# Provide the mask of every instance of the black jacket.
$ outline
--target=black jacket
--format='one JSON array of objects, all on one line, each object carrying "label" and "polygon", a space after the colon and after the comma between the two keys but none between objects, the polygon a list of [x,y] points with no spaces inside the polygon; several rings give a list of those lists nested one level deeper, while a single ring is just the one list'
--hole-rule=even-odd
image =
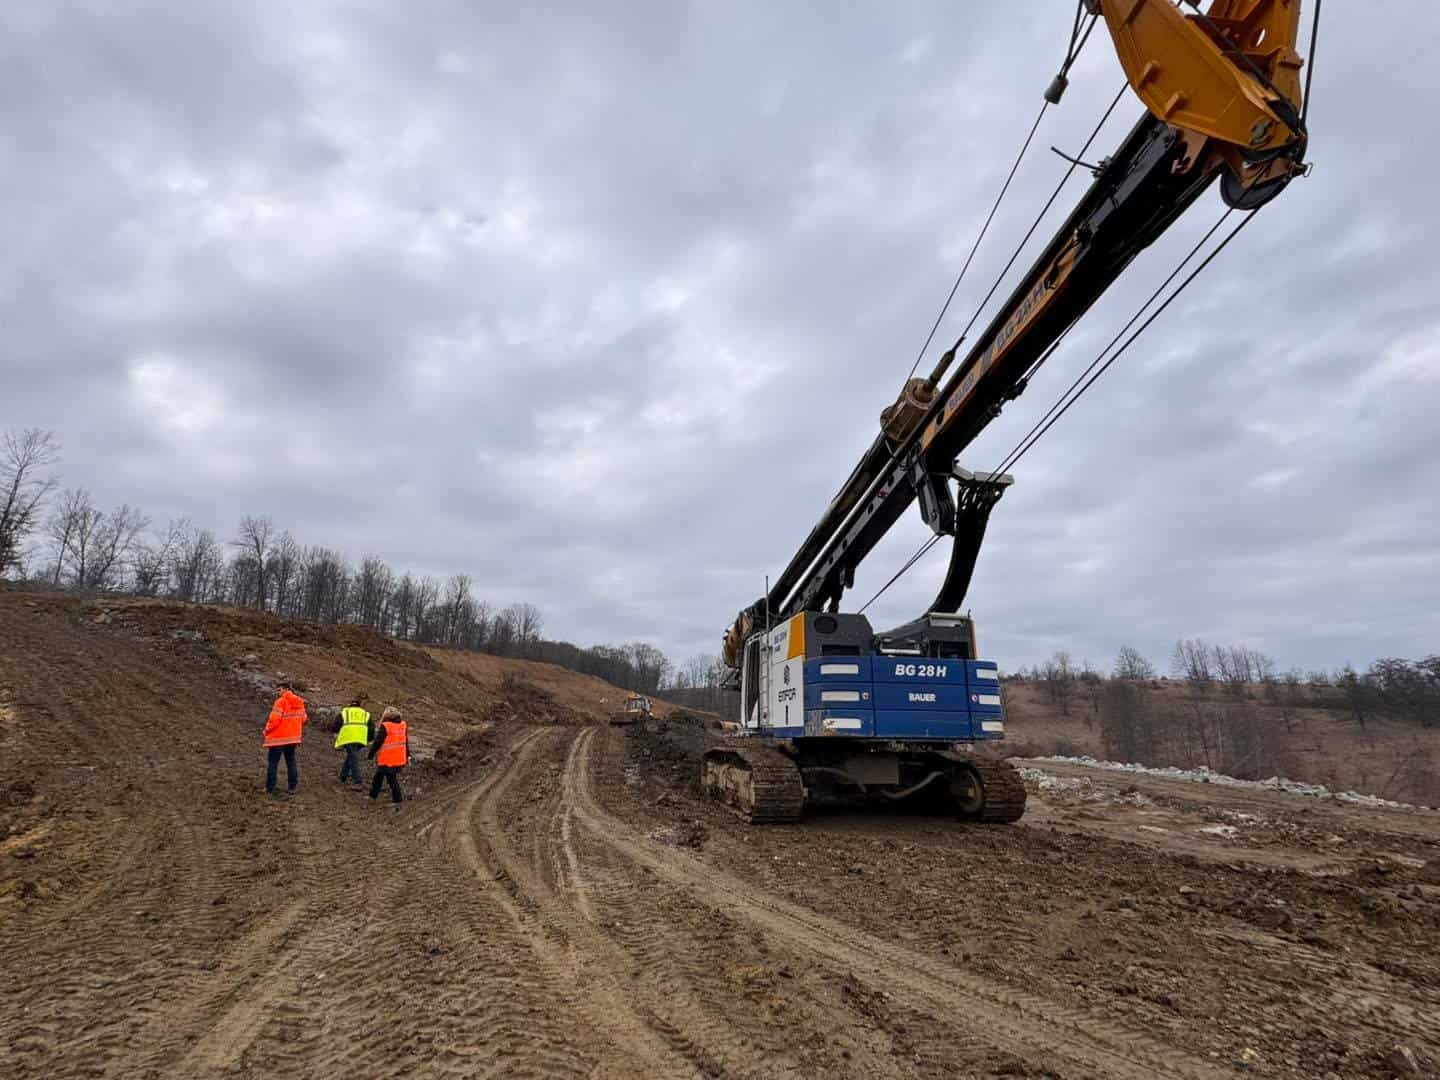
[{"label": "black jacket", "polygon": [[[375,738],[378,722],[374,714],[367,711],[367,744]],[[338,734],[344,724],[343,707],[331,723],[330,734]]]},{"label": "black jacket", "polygon": [[[374,727],[374,732],[370,742],[367,754],[367,759],[374,759],[379,750],[384,744],[386,732],[382,722],[375,722]],[[407,761],[409,757],[408,742],[408,725],[407,727],[405,745]]]}]

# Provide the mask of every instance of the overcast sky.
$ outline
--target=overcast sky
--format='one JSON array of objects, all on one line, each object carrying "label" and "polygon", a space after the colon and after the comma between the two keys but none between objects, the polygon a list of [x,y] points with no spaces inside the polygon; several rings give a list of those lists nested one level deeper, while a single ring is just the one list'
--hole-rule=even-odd
[{"label": "overcast sky", "polygon": [[[1064,50],[1071,0],[804,3],[154,2],[6,3],[0,31],[0,427],[53,427],[64,442],[63,481],[164,519],[186,515],[230,538],[242,513],[268,514],[300,538],[424,573],[470,572],[484,599],[537,603],[549,634],[584,643],[646,638],[678,659],[715,648],[724,625],[782,567],[874,434],[970,245]],[[1063,648],[1101,665],[1129,642],[1162,664],[1179,635],[1245,643],[1305,668],[1440,651],[1440,214],[1435,213],[1434,62],[1440,34],[1429,2],[1328,6],[1311,117],[1314,174],[1266,210],[1198,283],[1027,457],[994,516],[970,598],[984,652],[1011,669]],[[1098,31],[1046,124],[941,334],[955,335],[1065,167],[1048,146],[1075,151],[1122,80],[1107,35]],[[1213,191],[1105,297],[1025,396],[965,455],[972,468],[994,465],[1222,209]],[[939,585],[945,557],[939,549],[870,610],[878,627],[918,615]],[[926,535],[915,511],[864,567],[852,599],[863,603]],[[1125,100],[1092,156],[1115,146],[1142,106]],[[1078,178],[1059,202],[1051,227],[1081,192]]]}]

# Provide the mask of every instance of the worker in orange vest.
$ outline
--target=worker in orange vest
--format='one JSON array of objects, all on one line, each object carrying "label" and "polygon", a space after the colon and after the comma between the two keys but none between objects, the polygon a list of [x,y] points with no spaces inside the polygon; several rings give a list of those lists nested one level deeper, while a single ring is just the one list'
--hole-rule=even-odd
[{"label": "worker in orange vest", "polygon": [[399,772],[408,763],[408,727],[397,707],[390,706],[384,709],[381,722],[370,745],[368,756],[375,759],[377,767],[371,784],[370,797],[373,801],[379,794],[382,784],[388,782],[393,803],[398,805],[403,798],[398,779]]},{"label": "worker in orange vest", "polygon": [[263,734],[263,744],[267,749],[266,793],[275,795],[279,760],[283,755],[286,766],[288,793],[294,793],[298,785],[299,776],[295,750],[302,738],[302,729],[307,719],[305,703],[293,690],[289,683],[283,682],[277,685],[281,692],[271,709]]}]

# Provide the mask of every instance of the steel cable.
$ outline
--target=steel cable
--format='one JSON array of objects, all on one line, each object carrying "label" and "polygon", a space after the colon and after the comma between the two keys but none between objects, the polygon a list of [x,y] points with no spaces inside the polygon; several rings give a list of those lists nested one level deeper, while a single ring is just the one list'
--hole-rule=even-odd
[{"label": "steel cable", "polygon": [[[1037,431],[1012,450],[1005,468],[1013,468],[1075,403],[1128,349],[1236,237],[1259,211],[1249,211],[1240,222],[1202,262],[1140,326],[1108,360],[1094,372],[1079,390]],[[995,479],[1002,470],[998,469],[990,473],[990,479]],[[1111,346],[1107,346],[1097,357],[1097,362]],[[1185,261],[1192,257],[1201,245],[1197,245]],[[1222,221],[1234,211],[1227,211]]]},{"label": "steel cable", "polygon": [[[1157,292],[1150,297],[1131,320],[1101,352],[1086,371],[1095,371],[1074,396],[1065,401],[1065,394],[1059,399],[1065,402],[1049,420],[1031,431],[1011,453],[1008,467],[1013,467],[1069,409],[1188,287],[1230,243],[1259,211],[1250,211],[1221,242],[1186,278],[1098,370],[1094,367],[1144,312],[1154,300],[1202,248],[1234,211],[1228,209],[1188,254]],[[942,534],[936,534],[926,540],[906,562],[858,611],[862,614],[942,539]],[[998,468],[990,473],[990,480],[996,479],[1002,470]],[[1086,372],[1079,377],[1084,380]]]},{"label": "steel cable", "polygon": [[974,258],[1008,190],[1049,106],[1049,101],[1043,103],[1019,154],[1016,158],[1004,183],[939,313],[906,378],[912,378],[930,345]]},{"label": "steel cable", "polygon": [[[1116,334],[1091,363],[1075,379],[992,472],[992,479],[1013,465],[1021,448],[1031,436],[1035,434],[1096,367],[1100,364],[1104,357],[1144,315],[1145,311],[1153,304],[1230,216],[1233,210],[1222,215],[1121,329]],[[1058,346],[1064,335],[1054,345]]]},{"label": "steel cable", "polygon": [[[906,378],[907,381],[913,377],[935,336],[995,217],[1031,144],[1050,103],[1048,100],[1044,101],[996,199],[993,204],[971,249],[916,358]],[[1093,15],[1082,33],[1080,27],[1084,9],[1083,2],[1077,5],[1076,15],[1065,60],[1061,67],[1062,76],[1078,59],[1099,17]],[[1098,132],[1098,125],[1097,130],[1085,144],[1086,150]],[[1023,246],[1033,232],[1034,225],[1020,246]],[[1011,262],[1007,264],[1007,270],[1014,260],[1012,255]],[[1105,116],[1108,120],[1109,110]],[[1070,173],[1064,178],[1068,180]],[[1046,207],[1047,211],[1050,203]]]}]

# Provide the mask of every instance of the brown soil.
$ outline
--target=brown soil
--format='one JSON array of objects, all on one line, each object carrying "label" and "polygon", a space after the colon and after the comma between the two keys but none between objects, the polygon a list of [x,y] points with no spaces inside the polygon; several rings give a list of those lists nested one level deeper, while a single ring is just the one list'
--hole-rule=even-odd
[{"label": "brown soil", "polygon": [[[1219,789],[1188,798],[1135,779],[1136,792],[1032,794],[1032,825],[979,828],[910,815],[817,814],[796,827],[752,829],[692,793],[687,765],[710,736],[705,721],[676,718],[620,730],[551,711],[549,725],[527,724],[523,709],[580,708],[558,692],[567,672],[522,680],[551,693],[494,716],[502,674],[466,714],[456,697],[418,680],[387,692],[428,696],[449,733],[404,779],[410,799],[398,812],[337,787],[330,740],[312,729],[301,749],[301,792],[272,802],[261,793],[259,731],[268,701],[234,672],[229,637],[271,641],[241,617],[198,640],[170,635],[199,625],[97,622],[93,605],[0,592],[0,995],[0,1075],[20,1077],[584,1076],[923,1077],[1383,1077],[1440,1064],[1440,889],[1433,818],[1356,810],[1257,809]],[[1151,808],[1195,832],[1230,812],[1279,823],[1246,826],[1244,849],[1308,857],[1327,844],[1323,871],[1233,852],[1223,861],[1147,842],[1134,814]],[[376,683],[427,672],[442,683],[454,669],[421,667],[317,639],[303,642],[315,669],[372,670]]]},{"label": "brown soil", "polygon": [[[269,692],[278,678],[298,680],[312,709],[342,706],[356,693],[365,694],[373,711],[396,704],[421,730],[419,749],[423,755],[481,722],[510,721],[522,714],[535,722],[580,723],[607,718],[627,694],[599,679],[545,663],[400,643],[361,627],[311,624],[238,609],[122,597],[104,598],[82,603],[61,594],[0,593],[0,602],[15,603],[35,611],[63,612],[113,636],[161,640],[212,663],[259,690]],[[655,699],[656,714],[665,715],[673,706]]]}]

